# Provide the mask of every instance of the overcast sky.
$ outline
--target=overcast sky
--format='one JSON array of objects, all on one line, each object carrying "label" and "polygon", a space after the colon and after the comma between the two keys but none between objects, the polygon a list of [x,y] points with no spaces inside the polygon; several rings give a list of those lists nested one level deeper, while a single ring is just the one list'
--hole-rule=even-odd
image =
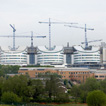
[{"label": "overcast sky", "polygon": [[[34,45],[36,46],[41,45],[39,46],[44,45],[48,46],[49,42],[49,29],[48,24],[41,24],[37,22],[42,21],[44,21],[42,22],[48,21],[50,17],[52,22],[76,22],[79,24],[75,26],[79,26],[84,27],[84,24],[87,24],[87,27],[92,28],[94,28],[94,31],[88,31],[87,34],[88,40],[94,40],[103,39],[103,42],[106,42],[106,0],[0,0],[0,35],[12,35],[12,28],[8,25],[11,24],[15,24],[16,31],[16,35],[31,35],[30,32],[32,31],[34,32],[34,36],[40,35],[41,36],[48,36],[44,39],[40,38],[42,39],[36,38],[34,40]],[[55,45],[61,46],[63,45],[65,46],[69,41],[70,45],[70,46],[75,45],[80,45],[84,40],[84,30],[75,28],[65,27],[64,24],[52,24],[51,28],[51,32],[52,46]],[[30,46],[30,38],[16,38],[16,46]],[[12,38],[0,38],[0,46],[12,46]],[[90,45],[93,45],[100,44],[100,42],[96,43],[90,43]]]}]

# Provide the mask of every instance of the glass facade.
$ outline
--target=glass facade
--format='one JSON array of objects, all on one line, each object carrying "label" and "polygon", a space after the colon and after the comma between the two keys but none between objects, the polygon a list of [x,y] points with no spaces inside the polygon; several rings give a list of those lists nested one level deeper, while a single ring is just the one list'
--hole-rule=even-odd
[{"label": "glass facade", "polygon": [[33,65],[34,63],[35,65],[35,54],[30,54],[29,57],[29,63]]},{"label": "glass facade", "polygon": [[66,62],[67,64],[71,64],[71,54],[66,54]]}]

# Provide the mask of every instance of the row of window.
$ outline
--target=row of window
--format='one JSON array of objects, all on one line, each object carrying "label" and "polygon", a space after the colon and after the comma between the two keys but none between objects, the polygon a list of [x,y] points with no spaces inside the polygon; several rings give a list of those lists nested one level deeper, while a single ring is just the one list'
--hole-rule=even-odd
[{"label": "row of window", "polygon": [[62,59],[64,58],[54,57],[50,57],[44,58],[46,57],[42,58],[41,57],[37,59]]},{"label": "row of window", "polygon": [[70,76],[71,78],[75,77],[73,78],[77,77],[76,78],[80,77],[78,78],[85,77],[87,78],[89,76]]},{"label": "row of window", "polygon": [[53,60],[49,59],[51,60],[38,60],[38,62],[60,62],[58,61],[63,62],[63,60]]},{"label": "row of window", "polygon": [[13,63],[20,62],[26,62],[24,63],[28,62],[26,61],[15,60],[5,60],[7,61],[1,60],[0,62],[3,63],[7,63],[7,62],[11,63],[15,62]]},{"label": "row of window", "polygon": [[3,59],[22,59],[26,60],[28,58],[0,58]]},{"label": "row of window", "polygon": [[74,59],[100,59],[100,57],[74,57]]},{"label": "row of window", "polygon": [[43,57],[50,56],[56,56],[63,57],[63,55],[38,55],[38,57],[42,57],[45,56]]},{"label": "row of window", "polygon": [[95,78],[99,78],[97,77],[102,78],[106,78],[106,76],[102,75],[98,76],[95,76]]},{"label": "row of window", "polygon": [[100,60],[96,60],[98,59],[94,60],[74,60],[74,62],[92,62],[90,61],[96,62],[100,62]]},{"label": "row of window", "polygon": [[76,55],[78,54],[74,55],[74,56],[78,57],[79,56],[100,56],[100,54],[84,54],[78,55],[80,54]]},{"label": "row of window", "polygon": [[[69,74],[89,74],[89,72],[69,72]],[[60,72],[60,74],[65,74],[67,72]]]},{"label": "row of window", "polygon": [[1,55],[0,57],[28,57],[25,55]]}]

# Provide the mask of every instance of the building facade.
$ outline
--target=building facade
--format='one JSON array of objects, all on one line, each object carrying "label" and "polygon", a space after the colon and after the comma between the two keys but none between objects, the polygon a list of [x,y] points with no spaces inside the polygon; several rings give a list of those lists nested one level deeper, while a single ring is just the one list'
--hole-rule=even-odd
[{"label": "building facade", "polygon": [[100,47],[92,47],[92,49],[90,50],[83,50],[85,49],[80,46],[75,46],[73,47],[77,50],[75,51],[73,57],[74,55],[73,59],[74,57],[74,64],[100,64],[100,49],[99,51]]},{"label": "building facade", "polygon": [[19,47],[17,50],[13,51],[11,49],[4,47],[2,48],[0,48],[0,64],[5,65],[26,65],[27,63],[27,51],[26,47]]},{"label": "building facade", "polygon": [[[50,50],[45,46],[39,46],[37,47],[32,47],[34,48],[28,47],[19,47],[17,50],[13,51],[8,48],[5,49],[4,47],[2,48],[0,48],[0,64],[2,64],[7,65],[5,64],[12,65],[38,65],[36,64],[45,65],[51,65],[56,67],[59,66],[63,67],[68,66],[79,65],[79,66],[83,64],[84,65],[98,65],[102,63],[102,61],[105,65],[106,57],[106,49],[104,48],[103,47],[100,51],[100,47],[92,47],[91,50],[85,50],[83,47],[79,46],[75,46],[71,47],[67,46],[68,47],[59,46],[55,46]],[[102,50],[102,54],[101,52]]]},{"label": "building facade", "polygon": [[55,74],[61,75],[62,79],[65,79],[78,82],[79,83],[84,83],[85,82],[87,78],[89,78],[93,77],[94,79],[94,73],[89,72],[92,70],[85,68],[43,68],[41,67],[37,68],[39,67],[35,68],[31,67],[33,68],[28,68],[22,67],[24,68],[20,68],[18,72],[18,73],[23,75],[30,74],[28,75],[32,78],[36,78],[34,79],[38,78],[38,75],[42,73],[43,74],[47,73],[48,72],[53,73],[57,73]]},{"label": "building facade", "polygon": [[45,46],[38,46],[37,60],[37,63],[43,65],[63,65],[64,64],[64,60],[63,47],[61,46],[55,46],[50,50]]}]

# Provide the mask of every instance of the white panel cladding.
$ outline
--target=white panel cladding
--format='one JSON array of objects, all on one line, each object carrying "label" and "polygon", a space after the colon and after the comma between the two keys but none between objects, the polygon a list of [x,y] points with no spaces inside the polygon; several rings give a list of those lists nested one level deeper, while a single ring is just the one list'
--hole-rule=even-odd
[{"label": "white panel cladding", "polygon": [[64,64],[64,60],[63,47],[61,46],[58,47],[57,45],[54,49],[50,50],[45,47],[46,48],[42,47],[38,47],[38,53],[37,58],[38,64],[45,64],[43,65],[48,64],[46,65],[54,64],[58,64],[56,65],[60,64]]},{"label": "white panel cladding", "polygon": [[83,47],[81,51],[81,49],[76,51],[75,53],[74,51],[74,58],[73,56],[74,62],[74,64],[86,63],[90,64],[91,62],[91,64],[95,63],[99,64],[97,63],[100,63],[100,53],[99,49],[97,50],[96,48],[95,51],[91,50],[84,50]]},{"label": "white panel cladding", "polygon": [[19,50],[13,51],[9,50],[8,51],[6,50],[2,50],[1,48],[0,53],[0,64],[7,65],[26,65],[27,63],[27,52],[25,47],[23,50]]}]

